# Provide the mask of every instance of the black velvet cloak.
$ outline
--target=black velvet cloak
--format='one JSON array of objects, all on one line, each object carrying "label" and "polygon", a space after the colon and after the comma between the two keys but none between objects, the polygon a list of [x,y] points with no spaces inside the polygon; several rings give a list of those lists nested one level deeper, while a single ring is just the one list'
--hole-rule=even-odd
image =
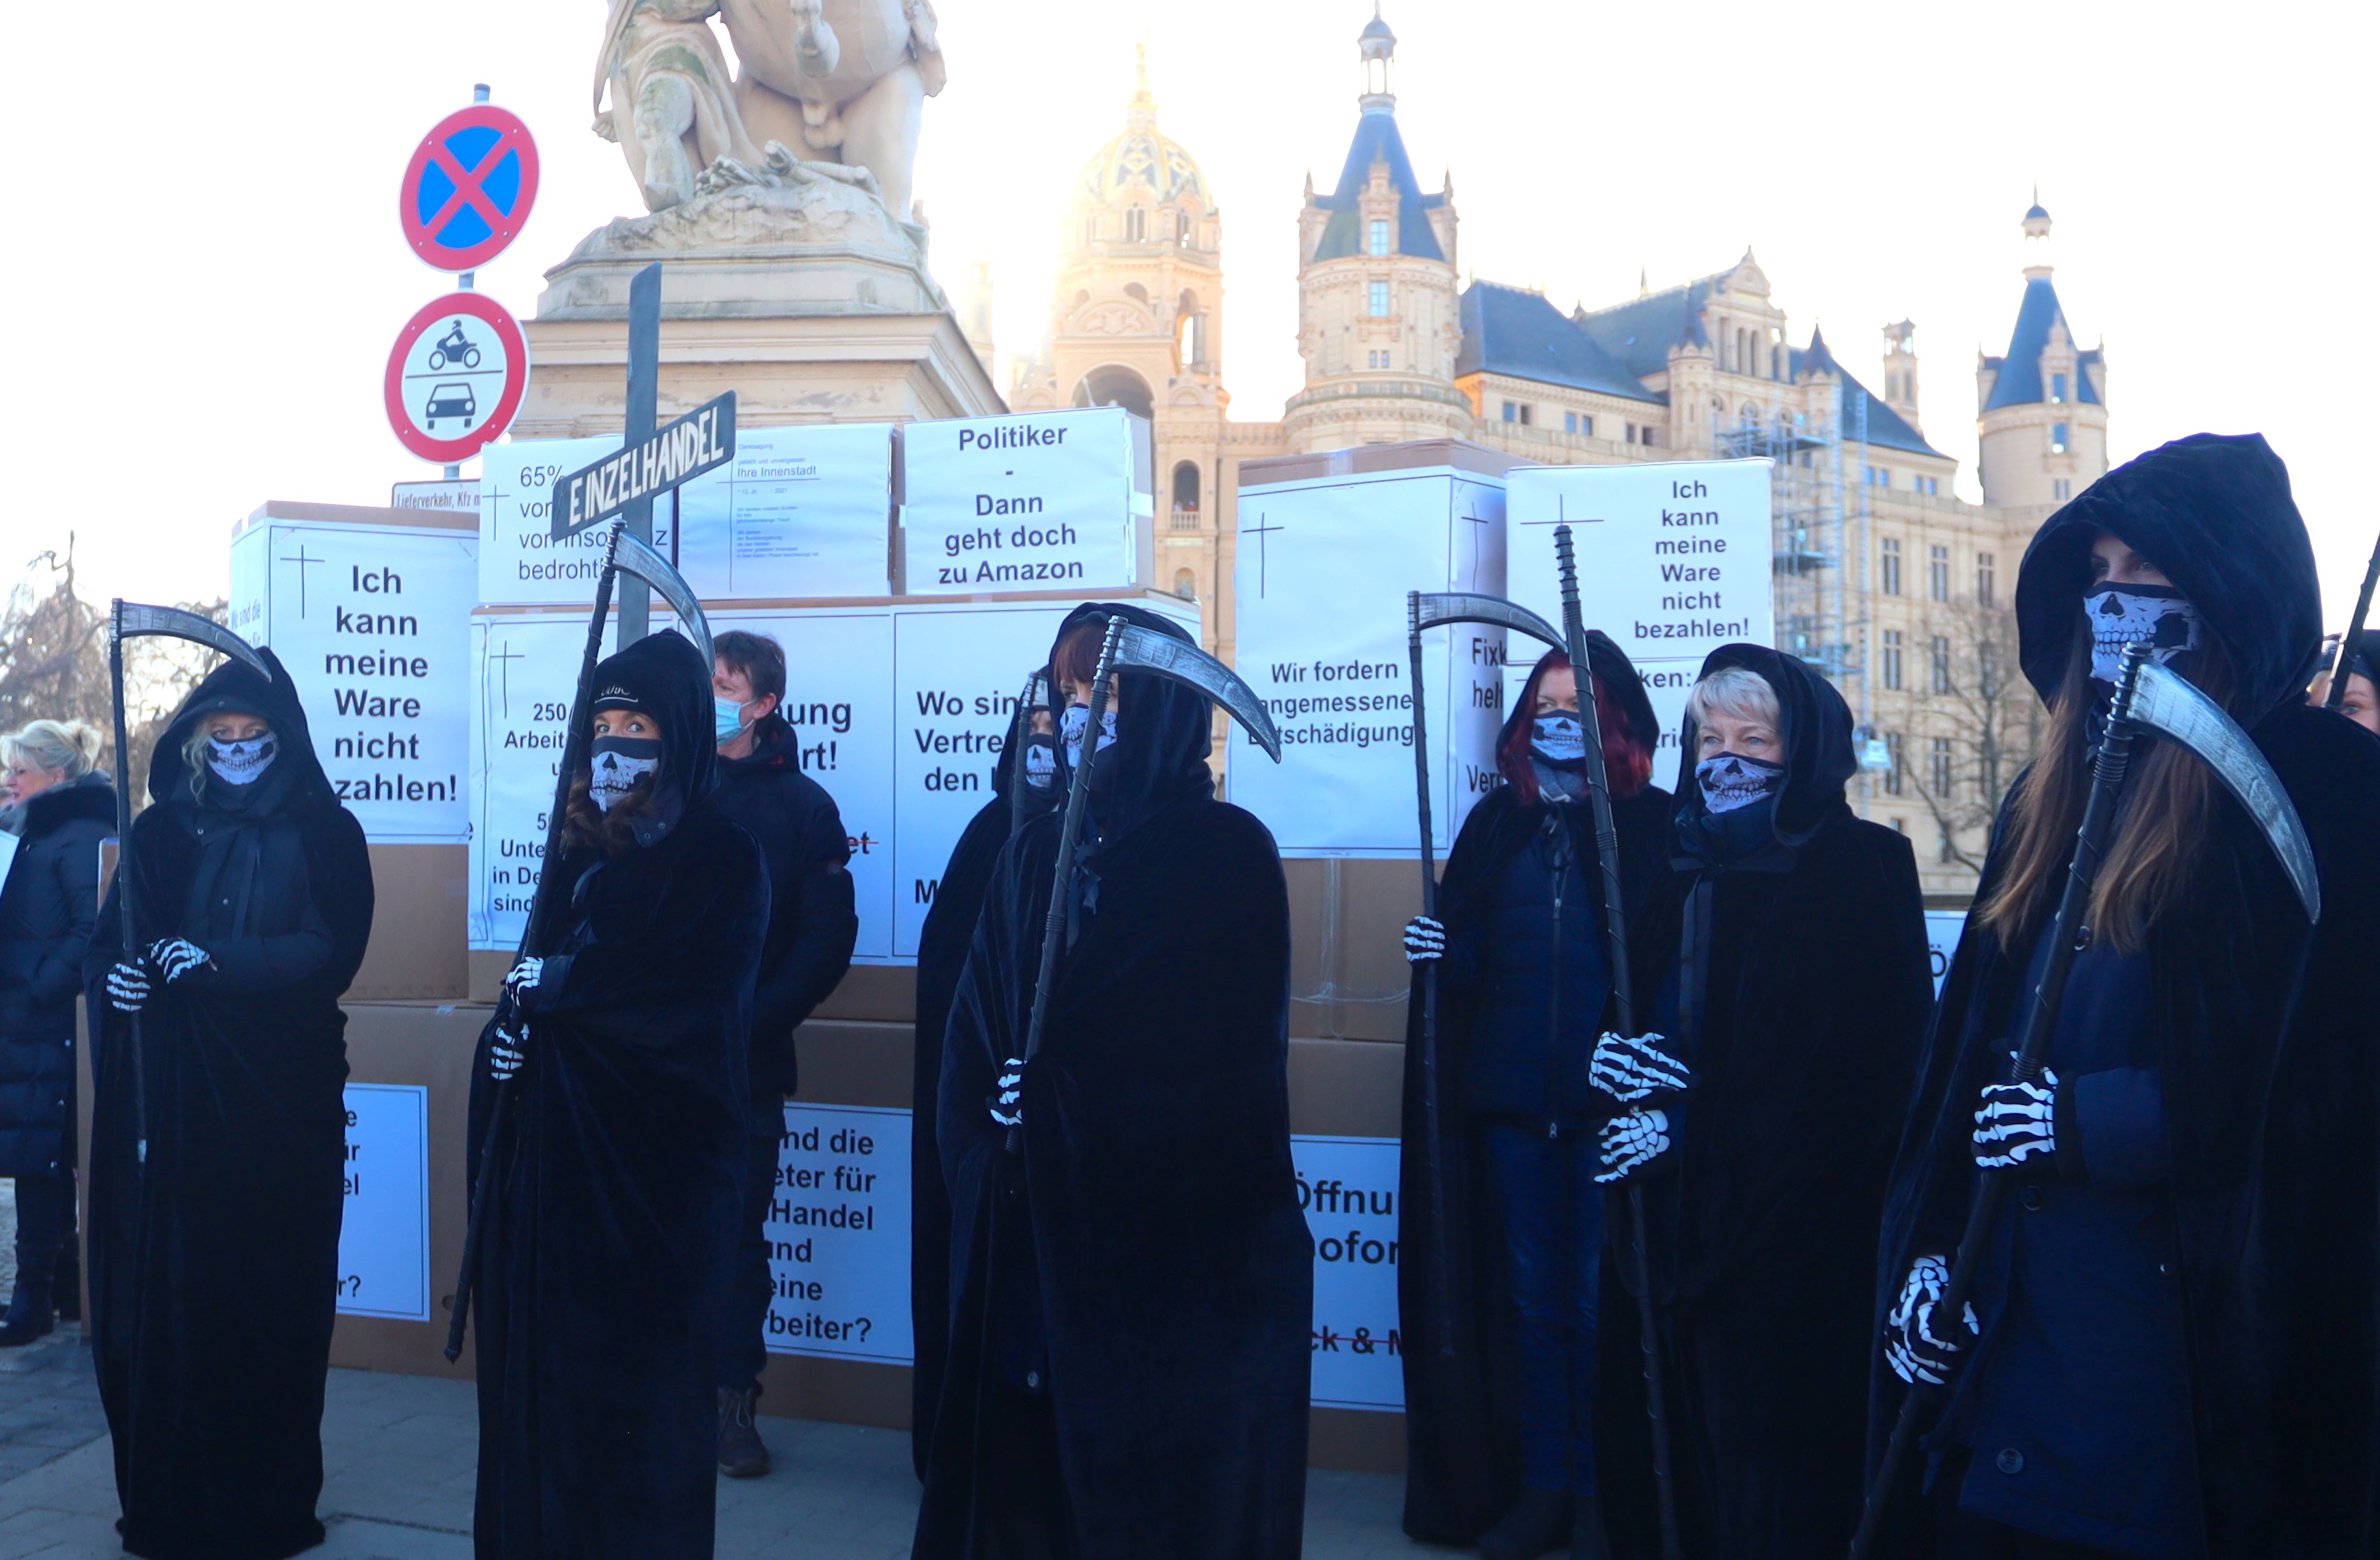
[{"label": "black velvet cloak", "polygon": [[[1767,826],[1714,846],[1694,766],[1700,733],[1690,713],[1683,725],[1670,871],[1640,932],[1677,983],[1674,1048],[1697,1073],[1696,1087],[1676,1106],[1678,1164],[1645,1185],[1650,1252],[1665,1343],[1665,1374],[1682,1551],[1692,1560],[1784,1560],[1841,1554],[1856,1524],[1863,1486],[1875,1229],[1933,997],[1922,896],[1908,839],[1851,813],[1843,788],[1855,771],[1850,711],[1837,689],[1798,659],[1764,647],[1736,643],[1712,652],[1698,676],[1734,665],[1759,674],[1777,693],[1788,770],[1770,804],[1721,817]],[[1660,1547],[1636,1303],[1625,1262],[1604,1263],[1597,1420],[1601,1493],[1614,1555],[1656,1560]]]},{"label": "black velvet cloak", "polygon": [[[1408,1464],[1403,1529],[1426,1542],[1471,1545],[1509,1509],[1520,1493],[1522,1477],[1517,1338],[1499,1213],[1479,1129],[1465,1098],[1468,1051],[1476,1004],[1442,988],[1437,1003],[1439,1142],[1447,1228],[1434,1229],[1428,1175],[1430,1146],[1423,1108],[1422,981],[1416,971],[1411,990],[1404,1067],[1398,1279]],[[1523,805],[1510,783],[1500,786],[1471,810],[1445,862],[1437,907],[1451,940],[1475,941],[1503,867],[1541,826],[1539,808]],[[1670,793],[1649,785],[1614,804],[1639,1013],[1651,1012],[1645,940],[1633,934],[1664,873]],[[1599,708],[1618,706],[1641,750],[1658,727],[1640,676],[1617,646],[1598,631],[1589,631],[1590,670],[1606,693]],[[1591,886],[1600,883],[1592,807],[1583,798],[1564,810],[1573,852]],[[1429,1274],[1442,1246],[1451,1314],[1442,1324],[1452,1353],[1437,1353],[1440,1324]],[[1534,717],[1535,675],[1498,737],[1500,754]],[[1580,1024],[1607,1024],[1609,1011],[1580,1017]]]},{"label": "black velvet cloak", "polygon": [[[916,970],[912,1149],[911,1278],[914,1354],[912,1383],[913,1464],[921,1481],[925,1475],[948,1343],[951,1215],[936,1127],[944,1031],[995,863],[1012,831],[1017,812],[1011,756],[1005,750],[991,768],[992,796],[965,828],[940,877],[920,934]],[[1037,791],[1026,786],[1023,804],[1026,816],[1037,816],[1054,806],[1055,790]]]},{"label": "black velvet cloak", "polygon": [[[2260,437],[2193,435],[2111,471],[2046,523],[2026,554],[2016,593],[2024,670],[2046,699],[2064,680],[2095,532],[2108,530],[2153,559],[2197,606],[2238,671],[2230,709],[2279,774],[2313,844],[2324,894],[2321,924],[2312,929],[2271,852],[2243,810],[2219,789],[2195,888],[2148,932],[2149,1007],[2142,1025],[2161,1066],[2172,1177],[2166,1189],[2184,1304],[2198,1473],[2209,1560],[2367,1558],[2375,1552],[2375,1469],[2380,1459],[2380,988],[2371,950],[2380,944],[2380,745],[2342,717],[2301,702],[2320,626],[2315,564],[2282,466]],[[1980,1086],[2004,1075],[2030,946],[2010,950],[1972,920],[1946,980],[1888,1200],[1876,1291],[1878,1331],[1913,1257],[1954,1246],[1973,1196],[1972,1117]],[[1898,1529],[1884,1553],[1922,1558],[1937,1552],[1914,1493],[1915,1471],[1894,1495]],[[1870,1454],[1879,1454],[1902,1396],[1899,1381],[1877,1361]],[[1987,892],[2005,869],[1998,837],[1982,880]]]},{"label": "black velvet cloak", "polygon": [[[294,685],[269,650],[270,682],[238,661],[217,667],[182,704],[151,757],[151,806],[134,821],[128,869],[112,884],[85,966],[92,993],[122,955],[119,897],[131,883],[140,945],[179,935],[207,950],[217,968],[170,987],[156,976],[140,1023],[149,1144],[145,1167],[137,1161],[133,1061],[128,1017],[97,996],[89,1233],[93,1357],[113,1439],[125,1548],[140,1556],[272,1560],[323,1542],[314,1507],[322,1479],[319,1431],[334,1311],[344,1186],[344,993],[361,961],[372,919],[372,883],[364,835],[322,774]],[[273,765],[249,787],[207,784],[208,803],[192,798],[181,748],[202,718],[226,710],[264,717],[277,738]]]},{"label": "black velvet cloak", "polygon": [[[708,804],[715,775],[709,666],[674,629],[638,642],[601,664],[596,687],[625,686],[662,724],[663,752],[656,791],[674,823],[643,829],[638,846],[607,860],[577,845],[548,867],[561,906],[541,982],[531,995],[525,1064],[507,1090],[474,1294],[480,1428],[475,1552],[486,1560],[674,1560],[712,1554],[716,1478],[715,1338],[738,1235],[750,1004],[770,906],[759,848]],[[473,1075],[471,1140],[476,1149],[498,1093],[486,1076],[492,1021]],[[570,762],[587,762],[580,738]]]},{"label": "black velvet cloak", "polygon": [[[951,1347],[915,1544],[920,1560],[988,1554],[986,1471],[1003,1453],[997,1351],[1019,1341],[990,1322],[996,1294],[1038,1297],[1058,1466],[1031,1475],[1062,1487],[1072,1551],[1086,1560],[1286,1560],[1299,1553],[1305,1474],[1312,1247],[1296,1199],[1285,1086],[1289,933],[1284,878],[1272,839],[1253,817],[1211,797],[1208,701],[1154,674],[1124,670],[1102,836],[1086,866],[1097,877],[1096,904],[1058,964],[1041,1052],[1025,1066],[1020,1153],[987,1114],[999,1062],[1022,1052],[1062,820],[1055,810],[1030,820],[997,860],[948,1025],[938,1129],[953,1213]],[[1171,623],[1135,608],[1096,603],[1076,610],[1064,627],[1112,614],[1180,638]]]}]

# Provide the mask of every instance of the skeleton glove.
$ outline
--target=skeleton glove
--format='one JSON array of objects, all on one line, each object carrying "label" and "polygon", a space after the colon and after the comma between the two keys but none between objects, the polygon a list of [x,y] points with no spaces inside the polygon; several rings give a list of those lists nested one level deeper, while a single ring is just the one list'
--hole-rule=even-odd
[{"label": "skeleton glove", "polygon": [[516,1006],[521,1004],[527,993],[540,984],[544,962],[543,958],[533,957],[521,957],[504,977],[503,987],[504,993],[512,997]]},{"label": "skeleton glove", "polygon": [[1669,1117],[1663,1110],[1633,1107],[1606,1122],[1599,1135],[1600,1155],[1606,1169],[1594,1178],[1597,1184],[1619,1183],[1637,1176],[1671,1147]]},{"label": "skeleton glove", "polygon": [[185,939],[172,938],[161,940],[152,945],[147,955],[148,962],[161,973],[167,985],[178,985],[203,972],[211,974],[216,971],[214,961],[203,949]]},{"label": "skeleton glove", "polygon": [[1973,1140],[1976,1164],[1987,1170],[2021,1166],[2034,1159],[2054,1160],[2057,1149],[2055,1120],[2059,1079],[2053,1070],[2044,1069],[2037,1083],[2022,1081],[1986,1085],[1981,1092],[1981,1108],[1976,1112]]},{"label": "skeleton glove", "polygon": [[1010,1058],[1003,1062],[997,1081],[998,1093],[988,1103],[989,1113],[994,1123],[1003,1127],[1016,1127],[1022,1125],[1021,1102],[1022,1071],[1025,1065],[1023,1059]]},{"label": "skeleton glove", "polygon": [[1947,1260],[1940,1256],[1924,1256],[1913,1262],[1898,1302],[1888,1319],[1887,1363],[1901,1380],[1912,1384],[1945,1385],[1963,1362],[1961,1357],[1980,1331],[1972,1304],[1964,1307],[1964,1326],[1941,1330],[1957,1334],[1954,1339],[1937,1335],[1938,1304],[1950,1278]]},{"label": "skeleton glove", "polygon": [[1590,1061],[1589,1083],[1622,1103],[1634,1103],[1657,1094],[1684,1092],[1696,1081],[1691,1068],[1661,1049],[1664,1037],[1658,1034],[1631,1038],[1607,1031],[1600,1038]]},{"label": "skeleton glove", "polygon": [[492,1081],[500,1084],[508,1081],[519,1072],[526,1060],[527,1030],[525,1025],[516,1031],[509,1031],[499,1025],[493,1033],[489,1054],[489,1073]]},{"label": "skeleton glove", "polygon": [[1408,962],[1416,965],[1443,958],[1446,949],[1446,932],[1442,923],[1427,916],[1417,916],[1408,922],[1403,933],[1403,947]]},{"label": "skeleton glove", "polygon": [[130,962],[118,962],[109,971],[105,983],[112,1005],[119,1011],[133,1013],[140,1011],[151,994],[152,989],[147,972],[140,965]]}]

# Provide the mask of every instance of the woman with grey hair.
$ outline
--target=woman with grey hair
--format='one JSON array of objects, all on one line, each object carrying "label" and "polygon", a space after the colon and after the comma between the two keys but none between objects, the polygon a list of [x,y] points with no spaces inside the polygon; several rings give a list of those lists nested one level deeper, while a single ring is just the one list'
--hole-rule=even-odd
[{"label": "woman with grey hair", "polygon": [[79,1318],[79,1265],[72,1256],[75,998],[96,921],[100,841],[114,831],[114,790],[97,766],[100,735],[86,724],[39,720],[0,738],[0,790],[10,801],[5,826],[17,839],[0,882],[0,1174],[15,1178],[16,1284],[0,1333],[0,1348],[23,1346],[51,1333],[60,1311]]}]

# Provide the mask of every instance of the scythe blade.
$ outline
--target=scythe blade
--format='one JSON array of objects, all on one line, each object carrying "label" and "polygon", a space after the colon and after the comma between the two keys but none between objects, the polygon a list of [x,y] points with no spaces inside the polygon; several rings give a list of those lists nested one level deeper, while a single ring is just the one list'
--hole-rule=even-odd
[{"label": "scythe blade", "polygon": [[618,530],[613,559],[614,567],[640,579],[658,591],[673,609],[708,666],[715,662],[713,644],[706,615],[695,592],[676,569],[647,543],[627,531],[624,525]]},{"label": "scythe blade", "polygon": [[1529,610],[1500,596],[1468,592],[1420,593],[1417,631],[1457,623],[1475,623],[1500,627],[1525,634],[1554,649],[1565,648],[1562,633]]},{"label": "scythe blade", "polygon": [[2189,750],[2205,762],[2254,821],[2300,897],[2311,923],[2320,921],[2321,888],[2313,849],[2293,803],[2263,753],[2230,716],[2203,690],[2166,666],[2151,662],[2142,667],[2129,718]]},{"label": "scythe blade", "polygon": [[250,644],[229,628],[180,608],[128,603],[116,600],[111,626],[118,642],[139,637],[175,637],[200,643],[241,661],[270,680],[271,670]]},{"label": "scythe blade", "polygon": [[1123,623],[1116,645],[1115,664],[1153,672],[1190,687],[1225,708],[1276,762],[1281,762],[1281,739],[1263,701],[1234,671],[1196,646],[1129,622]]}]

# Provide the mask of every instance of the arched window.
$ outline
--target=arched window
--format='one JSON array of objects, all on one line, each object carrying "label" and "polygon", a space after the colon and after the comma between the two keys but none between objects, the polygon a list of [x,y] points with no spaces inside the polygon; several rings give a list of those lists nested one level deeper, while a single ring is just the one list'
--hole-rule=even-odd
[{"label": "arched window", "polygon": [[1126,282],[1122,289],[1125,295],[1143,304],[1148,303],[1149,299],[1147,290],[1142,285],[1136,282]]},{"label": "arched window", "polygon": [[1121,406],[1145,419],[1152,416],[1153,396],[1148,384],[1129,368],[1110,364],[1093,370],[1077,384],[1072,399],[1075,407]]},{"label": "arched window", "polygon": [[1195,519],[1200,507],[1200,473],[1198,465],[1184,459],[1174,466],[1172,483],[1172,506],[1177,516],[1186,514]]},{"label": "arched window", "polygon": [[1173,592],[1180,598],[1186,601],[1197,600],[1195,575],[1191,569],[1183,568],[1177,570],[1174,577]]},{"label": "arched window", "polygon": [[1145,242],[1148,235],[1148,214],[1147,208],[1135,205],[1126,209],[1124,227],[1126,242]]}]

